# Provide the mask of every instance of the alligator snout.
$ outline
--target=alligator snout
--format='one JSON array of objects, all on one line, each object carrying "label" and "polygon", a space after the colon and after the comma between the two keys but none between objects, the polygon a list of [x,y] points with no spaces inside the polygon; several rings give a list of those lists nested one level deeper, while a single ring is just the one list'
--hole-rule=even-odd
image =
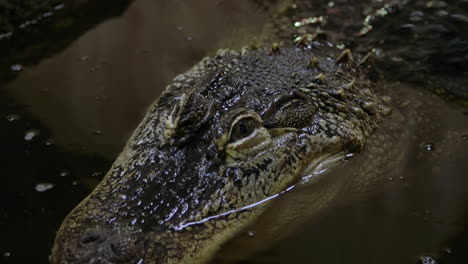
[{"label": "alligator snout", "polygon": [[67,232],[61,232],[57,238],[59,242],[53,250],[50,260],[52,264],[66,264],[97,263],[104,263],[108,264],[119,263],[127,263],[136,257],[137,247],[134,239],[124,234],[116,233],[106,229],[94,229],[82,233],[82,234],[74,238],[67,237]]}]

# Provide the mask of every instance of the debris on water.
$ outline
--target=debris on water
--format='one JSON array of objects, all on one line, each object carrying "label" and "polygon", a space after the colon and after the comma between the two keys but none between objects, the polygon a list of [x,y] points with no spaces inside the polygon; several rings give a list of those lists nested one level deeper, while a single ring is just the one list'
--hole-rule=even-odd
[{"label": "debris on water", "polygon": [[400,176],[399,179],[401,180],[405,180],[405,177],[404,176]]},{"label": "debris on water", "polygon": [[255,233],[251,231],[247,231],[249,232],[247,233],[250,239],[251,237],[251,239],[254,238],[255,234]]},{"label": "debris on water", "polygon": [[12,122],[18,120],[20,118],[19,115],[13,114],[9,114],[11,115],[6,116],[6,120],[10,122]]},{"label": "debris on water", "polygon": [[8,33],[0,34],[0,40],[4,38],[9,38],[14,34],[11,32],[6,32]]},{"label": "debris on water", "polygon": [[450,248],[446,247],[442,249],[442,253],[443,252],[447,254],[453,254],[453,250]]},{"label": "debris on water", "polygon": [[419,259],[418,263],[423,264],[437,264],[437,262],[433,257],[429,256],[421,256]]},{"label": "debris on water", "polygon": [[427,215],[431,215],[433,213],[429,210],[425,210],[425,214]]},{"label": "debris on water", "polygon": [[382,100],[387,103],[390,103],[391,101],[391,97],[389,96],[382,96]]},{"label": "debris on water", "polygon": [[102,175],[102,172],[100,171],[95,171],[97,172],[93,172],[91,176],[92,177],[98,177]]},{"label": "debris on water", "polygon": [[89,71],[92,72],[98,71],[102,69],[102,65],[100,64],[96,64],[96,65],[90,68]]},{"label": "debris on water", "polygon": [[410,21],[415,23],[417,22],[421,22],[423,19],[423,12],[419,11],[413,11],[410,15],[409,20],[410,18]]},{"label": "debris on water", "polygon": [[51,146],[54,142],[54,140],[53,139],[50,139],[46,140],[44,144],[47,146]]},{"label": "debris on water", "polygon": [[435,149],[434,144],[430,143],[426,143],[424,146],[425,149],[429,151],[433,151]]},{"label": "debris on water", "polygon": [[463,134],[462,139],[466,141],[467,139],[468,141],[468,135],[464,135]]},{"label": "debris on water", "polygon": [[405,100],[405,101],[401,103],[401,107],[405,107],[411,104],[411,101],[409,100]]},{"label": "debris on water", "polygon": [[312,24],[325,22],[325,17],[321,16],[317,17],[313,17],[305,18],[301,20],[294,23],[294,26],[297,27],[303,27],[301,26]]},{"label": "debris on water", "polygon": [[59,10],[63,9],[65,6],[65,4],[58,4],[60,5],[56,5],[54,8],[54,10],[58,11]]},{"label": "debris on water", "polygon": [[35,136],[39,135],[39,131],[33,129],[31,130],[26,131],[24,138],[24,139],[28,141],[32,140]]},{"label": "debris on water", "polygon": [[12,66],[10,67],[12,71],[21,71],[23,68],[24,67],[20,64],[12,64],[14,65],[10,65]]},{"label": "debris on water", "polygon": [[436,15],[441,17],[449,15],[448,14],[448,12],[444,10],[437,10],[439,11],[435,12],[435,16]]},{"label": "debris on water", "polygon": [[44,17],[49,17],[53,15],[54,13],[50,11],[48,12],[44,13],[43,12],[42,17],[46,18]]},{"label": "debris on water", "polygon": [[438,9],[447,7],[447,4],[443,1],[429,1],[426,3],[426,7],[429,8],[433,8]]},{"label": "debris on water", "polygon": [[339,49],[344,49],[345,47],[345,45],[343,44],[339,44],[335,46]]},{"label": "debris on water", "polygon": [[102,133],[102,131],[100,130],[95,130],[93,133],[96,135],[101,135]]},{"label": "debris on water", "polygon": [[468,22],[468,17],[462,14],[453,14],[449,16],[451,17],[451,18],[461,22]]},{"label": "debris on water", "polygon": [[52,183],[40,183],[35,186],[35,190],[38,192],[44,192],[48,190],[53,188],[54,186],[54,184]]},{"label": "debris on water", "polygon": [[78,183],[78,180],[76,180],[72,182],[73,187],[74,186],[78,185],[79,181]]},{"label": "debris on water", "polygon": [[4,253],[5,258],[6,257],[10,257],[11,256],[11,252],[8,252],[8,251]]},{"label": "debris on water", "polygon": [[70,174],[69,173],[68,171],[61,171],[60,174],[61,177],[64,177]]}]

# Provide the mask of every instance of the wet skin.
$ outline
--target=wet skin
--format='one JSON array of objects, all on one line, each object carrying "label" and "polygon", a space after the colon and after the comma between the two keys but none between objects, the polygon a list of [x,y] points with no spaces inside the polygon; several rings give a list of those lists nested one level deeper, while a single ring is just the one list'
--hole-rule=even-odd
[{"label": "wet skin", "polygon": [[333,48],[327,41],[313,41],[311,35],[297,41],[297,47],[280,48],[276,45],[269,49],[245,50],[240,53],[223,49],[214,58],[206,58],[188,72],[178,76],[151,108],[102,182],[65,220],[57,236],[51,259],[53,263],[133,263],[141,260],[145,263],[204,263],[226,241],[237,233],[257,216],[268,203],[252,206],[282,192],[304,176],[315,174],[342,162],[350,154],[359,152],[383,118],[391,112],[381,97],[375,84],[367,78],[370,64],[355,62],[348,49],[344,51]]},{"label": "wet skin", "polygon": [[[51,263],[205,263],[226,242],[259,216],[268,204],[269,199],[285,191],[302,177],[314,175],[341,164],[347,157],[361,151],[385,119],[398,117],[398,112],[389,107],[379,84],[375,83],[372,63],[367,56],[352,56],[349,51],[335,48],[332,43],[316,38],[321,34],[298,37],[295,44],[280,47],[276,44],[268,48],[237,51],[221,50],[216,57],[206,58],[186,73],[178,76],[151,108],[102,182],[65,220],[57,235],[51,258]],[[359,189],[360,186],[341,185],[340,187]]]}]

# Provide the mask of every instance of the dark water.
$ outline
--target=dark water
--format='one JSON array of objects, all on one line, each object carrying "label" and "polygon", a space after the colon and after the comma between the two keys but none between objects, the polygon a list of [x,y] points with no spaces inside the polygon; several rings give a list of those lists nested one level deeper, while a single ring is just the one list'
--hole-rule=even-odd
[{"label": "dark water", "polygon": [[[159,1],[141,0],[132,3],[122,16],[106,20],[96,25],[51,57],[42,59],[36,66],[23,66],[14,80],[0,84],[0,145],[3,149],[0,197],[0,263],[46,263],[55,233],[66,214],[84,198],[101,179],[142,117],[148,105],[159,95],[174,76],[188,69],[204,56],[212,54],[219,48],[238,48],[259,36],[263,25],[268,19],[268,12],[254,1],[237,2],[213,0],[200,2],[186,1]],[[468,263],[468,212],[466,188],[468,184],[468,166],[466,162],[468,140],[457,134],[449,140],[439,132],[421,134],[408,144],[412,145],[412,154],[401,177],[389,180],[389,187],[365,198],[359,198],[339,205],[320,216],[304,220],[303,224],[283,240],[265,244],[259,235],[250,240],[257,244],[252,248],[240,247],[230,254],[228,249],[220,258],[246,263],[417,263],[420,256],[429,255],[439,259],[439,263]],[[450,118],[437,120],[440,128],[446,128],[450,131],[463,131],[468,123],[468,115],[458,108],[448,106],[442,110]],[[308,189],[304,187],[278,200],[278,208],[292,206],[286,200],[307,199]],[[280,216],[269,212],[266,218],[260,221],[260,225]],[[260,227],[252,227],[253,232],[260,234]],[[21,65],[32,65],[27,61],[17,61]]]}]

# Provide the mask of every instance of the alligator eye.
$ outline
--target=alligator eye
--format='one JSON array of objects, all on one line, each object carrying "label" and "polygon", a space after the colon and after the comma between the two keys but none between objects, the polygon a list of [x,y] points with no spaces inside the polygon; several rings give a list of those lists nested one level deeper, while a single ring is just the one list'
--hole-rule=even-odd
[{"label": "alligator eye", "polygon": [[291,93],[283,95],[272,102],[267,110],[261,114],[264,121],[264,126],[272,128],[282,128],[286,127],[297,128],[302,128],[311,124],[315,114],[315,108],[306,94],[298,91],[295,91]]},{"label": "alligator eye", "polygon": [[233,126],[231,130],[231,133],[229,143],[234,142],[243,138],[245,138],[252,134],[254,131],[258,126],[257,122],[251,118],[244,118],[242,119],[237,121]]},{"label": "alligator eye", "polygon": [[252,157],[270,147],[272,141],[269,132],[263,125],[263,121],[257,113],[244,109],[239,109],[238,111],[231,113],[234,115],[227,116],[227,120],[231,120],[229,130],[224,130],[222,135],[215,141],[219,151],[223,151],[227,154],[228,160],[233,161],[245,160],[249,157]]}]

